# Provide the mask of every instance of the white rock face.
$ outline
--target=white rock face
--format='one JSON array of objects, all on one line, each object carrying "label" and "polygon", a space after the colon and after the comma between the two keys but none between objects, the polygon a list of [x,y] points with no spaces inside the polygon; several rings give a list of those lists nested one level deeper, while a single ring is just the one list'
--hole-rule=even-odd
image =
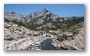
[{"label": "white rock face", "polygon": [[[10,22],[8,23],[6,22],[4,23],[4,44],[5,45],[4,48],[5,50],[20,50],[20,49],[24,49],[29,46],[27,46],[34,42],[33,41],[30,41],[30,37],[27,34],[29,34],[30,30],[22,26],[19,26],[16,24]],[[20,37],[23,37],[23,38],[20,38]],[[24,43],[26,43],[25,46]],[[18,39],[19,37],[20,39]],[[29,43],[27,44],[27,43]],[[24,38],[25,37],[25,38]],[[28,38],[27,38],[28,37]],[[28,40],[28,41],[27,41]],[[26,41],[26,42],[25,41]],[[23,44],[23,45],[22,45]]]},{"label": "white rock face", "polygon": [[18,26],[18,25],[10,22],[8,23],[5,22],[4,27],[5,36],[10,36],[23,34],[24,32],[27,33],[30,31],[30,30],[22,26]]},{"label": "white rock face", "polygon": [[25,16],[25,15],[16,14],[15,12],[4,12],[4,18],[9,20],[13,20],[22,21],[23,23],[31,21],[31,20],[40,18],[43,19],[48,17],[53,19],[54,20],[57,18],[64,18],[64,17],[53,14],[53,13],[45,8],[43,10],[39,11],[33,12]]},{"label": "white rock face", "polygon": [[77,33],[74,37],[74,40],[65,40],[61,42],[58,42],[58,44],[56,43],[52,43],[52,44],[54,47],[66,50],[84,50],[84,27],[82,27],[81,29],[80,27],[78,34]]}]

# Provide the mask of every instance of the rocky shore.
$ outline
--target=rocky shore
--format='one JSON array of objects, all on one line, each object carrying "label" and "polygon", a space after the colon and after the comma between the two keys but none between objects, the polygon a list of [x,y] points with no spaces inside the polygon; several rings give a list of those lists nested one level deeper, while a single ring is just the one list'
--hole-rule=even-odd
[{"label": "rocky shore", "polygon": [[[60,33],[58,32],[60,31],[49,31],[52,32],[56,32],[57,34],[57,35],[56,35],[52,33],[46,33],[43,31],[34,31],[26,28],[22,26],[20,26],[11,22],[5,22],[4,25],[4,34],[5,32],[4,37],[4,50],[41,50],[41,42],[45,41],[43,40],[51,39],[52,41],[51,42],[52,46],[56,48],[58,50],[84,50],[84,27],[79,28],[78,31],[79,29],[78,33],[73,36],[72,35],[69,31],[69,34],[66,34],[70,37],[65,37],[64,39],[64,36]],[[62,37],[61,39],[60,37],[63,36],[64,40],[62,41],[61,42]],[[58,39],[58,34],[59,36],[60,40]],[[44,34],[41,34],[42,33]]]},{"label": "rocky shore", "polygon": [[62,50],[84,50],[84,28],[82,28],[84,27],[80,28],[78,34],[75,35],[73,40],[65,40],[61,42],[55,42],[51,44],[57,49],[60,50],[64,49]]},{"label": "rocky shore", "polygon": [[[5,32],[4,37],[4,49],[7,50],[42,50],[40,49],[41,47],[40,48],[41,44],[40,43],[44,40],[52,38],[56,38],[54,36],[48,37],[47,35],[47,37],[44,35],[37,34],[41,32],[34,31],[26,28],[22,26],[18,26],[18,25],[11,22],[5,22],[4,25],[4,34]],[[39,47],[39,48],[38,49],[38,47]]]}]

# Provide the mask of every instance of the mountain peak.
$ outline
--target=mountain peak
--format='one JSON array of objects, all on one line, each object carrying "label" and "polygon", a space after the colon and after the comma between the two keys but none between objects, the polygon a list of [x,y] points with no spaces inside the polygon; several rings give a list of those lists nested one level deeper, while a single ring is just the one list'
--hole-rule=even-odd
[{"label": "mountain peak", "polygon": [[45,9],[44,7],[43,12],[48,12],[49,11],[46,7]]},{"label": "mountain peak", "polygon": [[16,12],[14,11],[12,11],[11,14],[16,14]]}]

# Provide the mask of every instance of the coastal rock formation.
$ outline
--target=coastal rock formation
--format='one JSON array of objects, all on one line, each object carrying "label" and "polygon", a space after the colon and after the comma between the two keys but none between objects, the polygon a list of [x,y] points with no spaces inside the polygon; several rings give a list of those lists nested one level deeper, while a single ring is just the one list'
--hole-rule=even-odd
[{"label": "coastal rock formation", "polygon": [[[33,48],[30,47],[34,47],[32,46],[36,44],[36,46],[37,46],[37,43],[35,42],[39,42],[47,39],[51,39],[52,37],[52,40],[56,40],[51,44],[58,49],[69,50],[83,50],[84,48],[84,16],[80,17],[76,16],[77,17],[64,17],[56,15],[52,12],[48,10],[45,7],[43,10],[34,12],[27,15],[24,15],[16,14],[16,12],[4,12],[4,22],[5,20],[4,25],[4,45],[5,45],[4,49],[7,50],[29,50],[31,48],[32,50]],[[72,34],[74,38],[68,38],[64,39],[62,38],[64,34],[64,32],[71,32],[71,36]],[[34,46],[35,48],[33,49],[38,48]],[[61,38],[58,36],[62,36]],[[60,38],[59,39],[59,40],[56,39]],[[71,40],[66,40],[69,39]],[[50,31],[52,32],[49,32]]]},{"label": "coastal rock formation", "polygon": [[75,40],[65,40],[61,42],[56,43],[52,43],[52,45],[58,49],[69,50],[84,50],[84,27],[81,28],[77,30],[79,30],[78,34],[75,34],[74,39]]},{"label": "coastal rock formation", "polygon": [[24,34],[22,35],[27,34],[28,35],[30,31],[30,29],[28,29],[22,26],[20,26],[11,22],[5,22],[4,24],[4,28],[5,36],[4,34],[5,37],[16,36],[14,35],[18,36]]},{"label": "coastal rock formation", "polygon": [[[18,26],[18,25],[11,22],[5,22],[4,25],[4,46],[5,44],[4,49],[7,50],[15,50],[26,49],[24,48],[29,47],[27,46],[33,43],[34,42],[29,39],[31,39],[29,35],[30,31],[30,30],[22,26]],[[25,43],[27,44],[24,44]]]}]

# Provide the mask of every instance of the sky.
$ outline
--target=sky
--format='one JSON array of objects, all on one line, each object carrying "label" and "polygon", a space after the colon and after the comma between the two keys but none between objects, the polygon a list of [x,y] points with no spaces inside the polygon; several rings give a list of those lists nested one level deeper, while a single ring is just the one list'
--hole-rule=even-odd
[{"label": "sky", "polygon": [[67,16],[65,17],[72,16],[84,16],[84,4],[4,4],[4,12],[12,12],[13,11],[17,13],[18,14],[27,15],[33,12],[40,11],[42,11],[42,9],[46,8],[50,11],[51,11],[55,14],[61,16]]}]

